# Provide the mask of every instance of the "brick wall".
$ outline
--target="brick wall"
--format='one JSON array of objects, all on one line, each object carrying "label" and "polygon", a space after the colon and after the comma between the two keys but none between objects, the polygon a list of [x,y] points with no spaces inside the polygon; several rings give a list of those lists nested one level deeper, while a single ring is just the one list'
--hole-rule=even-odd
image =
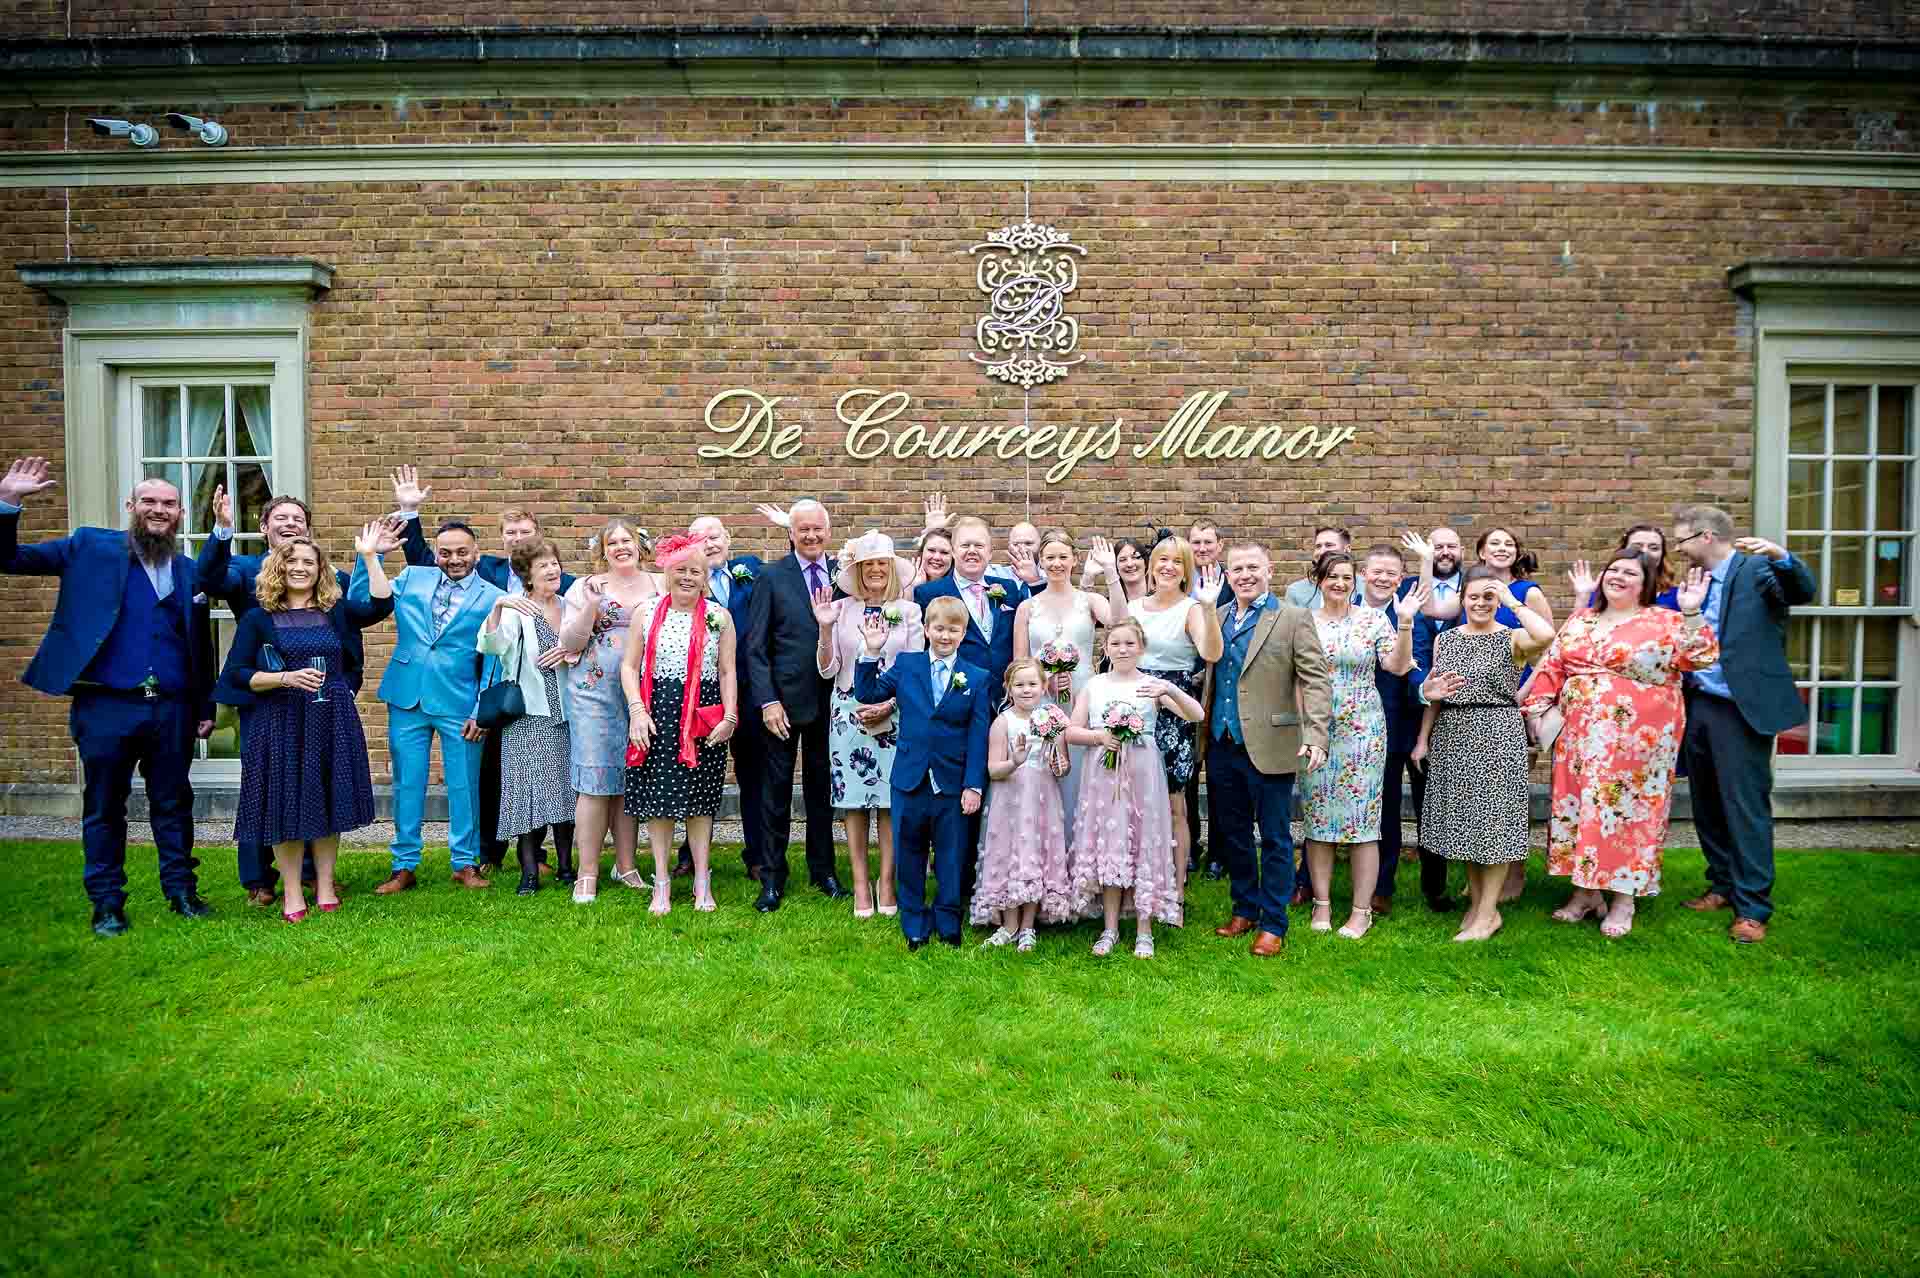
[{"label": "brick wall", "polygon": [[1920,31],[1920,18],[1905,0],[1798,0],[1746,5],[1733,0],[1592,0],[1574,5],[1537,0],[1412,0],[1370,11],[1322,0],[1254,1],[1203,0],[1173,5],[1163,0],[922,0],[907,5],[886,0],[776,0],[745,10],[713,0],[684,0],[671,6],[618,3],[614,0],[525,0],[512,6],[454,3],[423,5],[384,0],[324,4],[313,0],[70,0],[9,0],[0,10],[0,35],[105,36],[191,32],[274,32],[491,26],[538,27],[856,26],[981,28],[1174,27],[1197,29],[1306,28],[1475,29],[1674,34],[1910,38]]},{"label": "brick wall", "polygon": [[[1920,239],[1920,201],[1911,193],[1840,189],[1526,184],[776,183],[461,182],[5,192],[0,235],[9,262],[62,257],[313,256],[336,267],[335,289],[315,308],[309,386],[312,492],[321,530],[341,553],[349,527],[387,506],[386,469],[414,460],[434,486],[432,513],[489,516],[509,498],[538,510],[579,569],[581,538],[607,514],[629,511],[658,531],[710,512],[728,516],[746,549],[771,554],[778,539],[750,515],[755,501],[812,492],[833,506],[840,531],[917,528],[920,496],[935,488],[1002,527],[1021,516],[1091,534],[1210,514],[1277,549],[1285,576],[1299,572],[1299,542],[1318,519],[1349,523],[1367,540],[1413,525],[1514,523],[1543,557],[1550,596],[1564,608],[1566,562],[1610,544],[1621,525],[1703,496],[1745,512],[1751,463],[1752,353],[1748,319],[1723,283],[1725,267],[1752,257],[1911,255]],[[1083,464],[1071,482],[1050,488],[1016,462],[847,461],[833,401],[854,385],[913,393],[907,423],[1100,425],[1122,417],[1131,443],[1144,442],[1192,390],[1235,390],[1218,422],[1354,427],[1357,436],[1326,462]],[[1088,361],[1030,398],[988,379],[966,358],[980,303],[966,249],[983,231],[1023,216],[1064,226],[1089,250],[1073,306]],[[7,453],[61,453],[60,313],[7,271],[0,281],[0,437]],[[52,594],[41,582],[0,579],[0,781],[71,780],[62,707],[13,683],[45,626]],[[780,421],[804,427],[806,447],[788,462],[699,463],[701,405],[716,391],[740,385],[781,396]],[[58,501],[31,509],[27,536],[59,532]],[[390,643],[373,641],[374,677]]]}]

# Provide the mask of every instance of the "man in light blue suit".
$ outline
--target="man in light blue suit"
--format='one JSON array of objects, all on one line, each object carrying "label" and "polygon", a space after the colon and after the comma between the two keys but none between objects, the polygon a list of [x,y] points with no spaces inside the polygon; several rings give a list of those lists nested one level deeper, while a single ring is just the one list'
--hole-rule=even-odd
[{"label": "man in light blue suit", "polygon": [[[502,591],[478,576],[478,540],[470,526],[457,520],[441,524],[434,540],[435,566],[409,565],[393,578],[397,642],[378,692],[389,708],[389,742],[392,764],[394,833],[390,879],[374,891],[386,895],[414,888],[421,855],[421,830],[433,739],[438,735],[448,800],[450,860],[455,884],[474,889],[491,886],[476,867],[480,851],[477,812],[482,733],[475,719],[481,683],[481,657],[476,646],[477,634]],[[351,586],[355,600],[370,598],[364,569],[357,565]]]}]

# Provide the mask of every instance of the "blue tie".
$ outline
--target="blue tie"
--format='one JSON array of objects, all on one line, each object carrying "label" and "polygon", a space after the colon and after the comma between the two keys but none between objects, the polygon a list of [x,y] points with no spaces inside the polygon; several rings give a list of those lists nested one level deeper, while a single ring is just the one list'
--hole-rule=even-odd
[{"label": "blue tie", "polygon": [[947,689],[947,663],[943,660],[937,660],[932,663],[932,692],[934,704],[937,708]]},{"label": "blue tie", "polygon": [[729,588],[730,582],[724,569],[716,567],[710,570],[710,578],[713,594],[716,600],[725,607],[729,601]]}]

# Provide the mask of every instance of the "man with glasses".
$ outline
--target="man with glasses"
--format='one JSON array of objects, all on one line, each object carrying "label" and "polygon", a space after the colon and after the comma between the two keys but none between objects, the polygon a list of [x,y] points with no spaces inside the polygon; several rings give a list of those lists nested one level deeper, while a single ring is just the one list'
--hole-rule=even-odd
[{"label": "man with glasses", "polygon": [[1720,643],[1720,661],[1685,678],[1686,725],[1682,748],[1691,787],[1694,820],[1707,861],[1708,892],[1683,904],[1696,911],[1734,910],[1729,939],[1746,945],[1763,941],[1772,909],[1774,850],[1771,804],[1773,737],[1809,718],[1786,658],[1786,632],[1791,606],[1812,603],[1818,590],[1809,569],[1780,545],[1759,537],[1734,538],[1731,518],[1725,511],[1700,504],[1676,512],[1674,548],[1711,576],[1702,611]]}]

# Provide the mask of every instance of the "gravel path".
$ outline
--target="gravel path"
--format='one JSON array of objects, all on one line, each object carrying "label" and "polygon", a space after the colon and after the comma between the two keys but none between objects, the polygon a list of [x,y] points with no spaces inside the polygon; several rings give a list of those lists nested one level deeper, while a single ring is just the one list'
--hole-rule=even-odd
[{"label": "gravel path", "polygon": [[[1920,821],[1857,819],[1830,821],[1782,821],[1776,825],[1776,844],[1781,849],[1841,848],[1889,850],[1920,854]],[[81,823],[74,819],[31,816],[0,816],[0,839],[80,841]],[[384,847],[393,834],[391,824],[380,822],[344,836],[344,846],[369,850]],[[200,844],[232,843],[232,823],[210,819],[197,822],[196,835]],[[1669,845],[1679,847],[1699,846],[1691,823],[1675,821],[1670,828]],[[738,822],[720,822],[715,829],[716,842],[738,842],[743,838]],[[423,830],[425,844],[444,846],[447,837],[445,824],[428,823]],[[143,823],[130,823],[129,839],[138,843],[152,843],[149,827]],[[1535,848],[1544,848],[1545,826],[1536,824],[1532,833]],[[804,835],[804,822],[796,818],[793,829],[796,848]],[[1403,837],[1410,843],[1415,839],[1413,827],[1407,826]],[[1300,825],[1293,830],[1296,844],[1304,837]]]}]

